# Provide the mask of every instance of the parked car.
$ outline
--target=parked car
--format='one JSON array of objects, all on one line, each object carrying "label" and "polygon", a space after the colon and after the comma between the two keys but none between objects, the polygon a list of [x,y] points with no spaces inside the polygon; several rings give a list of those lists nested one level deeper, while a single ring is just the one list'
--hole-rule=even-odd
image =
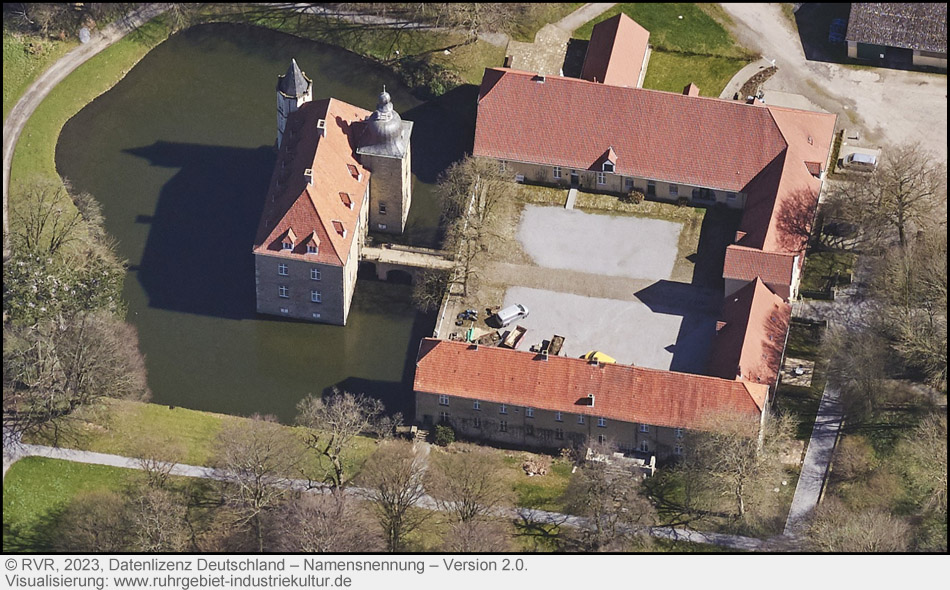
[{"label": "parked car", "polygon": [[873,154],[858,152],[853,152],[842,158],[842,167],[856,171],[871,172],[875,169],[877,163],[877,156]]},{"label": "parked car", "polygon": [[507,327],[511,322],[527,318],[529,314],[529,310],[524,306],[520,304],[515,304],[499,310],[496,314],[496,317],[500,327]]}]

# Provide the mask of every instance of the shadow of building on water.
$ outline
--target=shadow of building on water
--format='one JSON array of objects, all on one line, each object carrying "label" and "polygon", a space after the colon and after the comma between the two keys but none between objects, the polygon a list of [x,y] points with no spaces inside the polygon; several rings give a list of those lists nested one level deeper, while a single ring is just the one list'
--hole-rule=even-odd
[{"label": "shadow of building on water", "polygon": [[154,166],[178,168],[178,173],[162,187],[153,215],[140,214],[135,221],[151,225],[141,261],[132,268],[146,293],[151,307],[181,312],[233,319],[248,319],[255,316],[254,260],[251,251],[269,180],[276,158],[270,146],[253,149],[157,141],[152,145],[124,150],[130,154],[147,159]]}]

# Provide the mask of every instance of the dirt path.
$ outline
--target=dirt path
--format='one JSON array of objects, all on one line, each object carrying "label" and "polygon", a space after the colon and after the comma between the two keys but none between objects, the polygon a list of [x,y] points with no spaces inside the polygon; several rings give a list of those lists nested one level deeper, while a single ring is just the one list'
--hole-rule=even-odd
[{"label": "dirt path", "polygon": [[779,71],[764,85],[765,91],[772,90],[801,94],[829,112],[839,114],[839,126],[857,126],[863,129],[868,142],[885,145],[917,141],[946,161],[947,157],[947,77],[943,75],[880,68],[847,66],[839,64],[806,60],[800,38],[777,4],[749,3],[724,3],[723,7],[736,22],[731,31],[742,45],[760,52],[765,59],[774,60]]},{"label": "dirt path", "polygon": [[8,194],[11,164],[16,144],[26,122],[42,101],[55,86],[82,64],[144,23],[167,10],[171,6],[167,4],[149,4],[129,14],[106,27],[89,42],[72,50],[54,63],[32,83],[10,112],[3,126],[3,232],[4,236],[3,259],[5,261],[10,257],[8,207]]}]

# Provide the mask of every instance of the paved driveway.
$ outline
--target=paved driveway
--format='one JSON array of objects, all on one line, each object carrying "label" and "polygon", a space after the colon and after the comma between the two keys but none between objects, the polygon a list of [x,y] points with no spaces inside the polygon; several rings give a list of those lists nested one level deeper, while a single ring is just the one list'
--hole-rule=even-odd
[{"label": "paved driveway", "polygon": [[724,3],[723,7],[735,22],[732,32],[744,46],[760,51],[765,58],[774,59],[779,71],[764,85],[764,89],[802,94],[826,110],[839,115],[839,126],[858,126],[864,129],[868,141],[884,145],[918,141],[946,162],[947,154],[947,76],[942,75],[874,67],[856,68],[834,63],[806,60],[800,38],[782,13],[779,4],[749,3]]}]

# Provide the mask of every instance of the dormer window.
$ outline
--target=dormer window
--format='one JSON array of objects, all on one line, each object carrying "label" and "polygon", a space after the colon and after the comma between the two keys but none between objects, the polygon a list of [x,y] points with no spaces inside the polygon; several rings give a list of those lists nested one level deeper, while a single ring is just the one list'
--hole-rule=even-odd
[{"label": "dormer window", "polygon": [[293,243],[289,241],[288,242],[286,238],[285,239],[282,243],[282,249],[285,250],[292,250],[293,248]]},{"label": "dormer window", "polygon": [[318,254],[319,250],[318,245],[314,244],[315,243],[311,243],[307,245],[307,254]]},{"label": "dormer window", "polygon": [[353,202],[348,193],[344,192],[340,192],[339,194],[341,201],[348,209],[353,210]]},{"label": "dormer window", "polygon": [[603,164],[603,172],[611,173],[615,172],[614,163],[609,161],[605,161]]},{"label": "dormer window", "polygon": [[341,237],[345,238],[347,234],[346,228],[342,222],[338,220],[333,220],[332,224],[335,230]]},{"label": "dormer window", "polygon": [[284,235],[281,241],[281,246],[282,250],[293,250],[296,242],[296,236],[292,229],[288,229]]},{"label": "dormer window", "polygon": [[362,181],[362,172],[355,166],[351,164],[347,164],[347,168],[351,176],[358,181]]}]

